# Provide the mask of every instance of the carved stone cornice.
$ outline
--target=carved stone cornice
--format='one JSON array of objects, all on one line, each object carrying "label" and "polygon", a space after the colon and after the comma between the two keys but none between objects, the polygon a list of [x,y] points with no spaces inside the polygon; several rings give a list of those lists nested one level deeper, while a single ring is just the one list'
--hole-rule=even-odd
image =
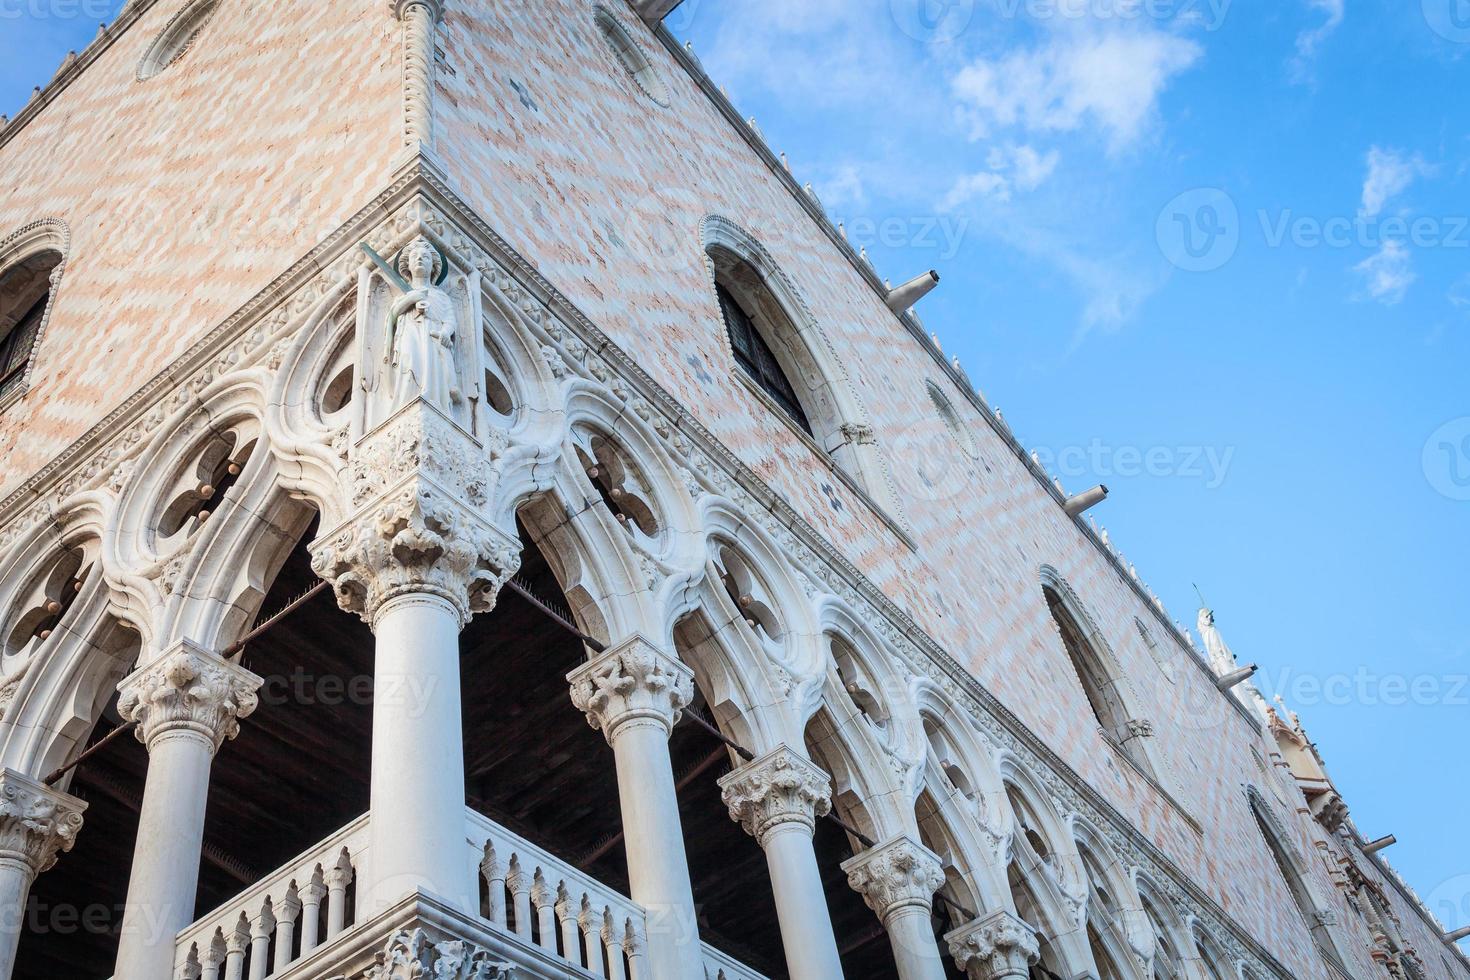
[{"label": "carved stone cornice", "polygon": [[70,851],[83,824],[82,814],[89,804],[8,769],[0,770],[0,862],[21,861],[33,875],[43,872],[55,864],[59,852]]},{"label": "carved stone cornice", "polygon": [[830,813],[830,776],[787,746],[783,745],[718,779],[723,799],[733,820],[737,822],[764,847],[769,834],[780,827],[796,824],[813,833],[816,818]]},{"label": "carved stone cornice", "polygon": [[908,909],[919,909],[927,916],[932,907],[933,895],[945,882],[942,864],[936,855],[913,838],[905,835],[893,838],[843,862],[840,868],[847,873],[849,886],[863,896],[866,904],[886,923],[890,917]]},{"label": "carved stone cornice", "polygon": [[216,752],[223,742],[238,735],[240,718],[248,717],[257,707],[257,692],[264,679],[185,640],[127,677],[117,686],[121,694],[117,708],[124,719],[138,724],[135,734],[150,749],[158,738],[174,732],[189,731],[205,737]]},{"label": "carved stone cornice", "polygon": [[1035,931],[1028,923],[1011,913],[1001,909],[947,934],[945,940],[957,965],[966,972],[970,980],[1025,980],[1029,975],[1030,965],[1039,958],[1039,946]]},{"label": "carved stone cornice", "polygon": [[500,588],[519,566],[519,543],[481,516],[489,503],[492,483],[488,459],[481,444],[429,403],[419,398],[407,405],[362,438],[352,450],[348,471],[352,506],[360,508],[352,518],[311,545],[313,571],[333,585],[341,608],[359,614],[370,626],[384,603],[398,595],[429,594],[448,600],[465,624],[474,613],[492,609]]},{"label": "carved stone cornice", "polygon": [[393,933],[377,957],[377,963],[363,975],[364,980],[506,980],[515,975],[511,964],[494,960],[488,950],[463,941],[432,942],[421,927]]},{"label": "carved stone cornice", "polygon": [[601,730],[611,745],[619,730],[630,724],[656,724],[669,733],[678,722],[684,709],[693,698],[693,672],[675,657],[660,650],[644,637],[635,635],[568,674],[572,700],[577,709],[584,712],[591,727]]}]

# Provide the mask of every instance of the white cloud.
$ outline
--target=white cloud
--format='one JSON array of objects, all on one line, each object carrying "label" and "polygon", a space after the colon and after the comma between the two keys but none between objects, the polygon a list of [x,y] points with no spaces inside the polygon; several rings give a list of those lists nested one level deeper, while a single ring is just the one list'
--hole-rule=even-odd
[{"label": "white cloud", "polygon": [[1060,153],[1054,149],[1045,153],[1039,153],[1029,144],[1011,148],[1010,155],[1014,171],[1014,182],[1019,189],[1028,191],[1036,189],[1054,173],[1060,160]]},{"label": "white cloud", "polygon": [[1042,154],[1030,145],[992,147],[987,156],[988,169],[959,177],[938,205],[939,211],[949,212],[978,199],[999,203],[1011,202],[1013,191],[1027,192],[1036,190],[1054,173],[1060,161],[1060,153],[1055,149]]},{"label": "white cloud", "polygon": [[1072,34],[1056,35],[1042,46],[993,60],[980,59],[963,68],[953,79],[953,93],[961,102],[961,118],[970,125],[972,139],[984,138],[997,128],[1019,127],[1028,132],[1073,132],[1088,126],[1099,129],[1113,151],[1135,143],[1155,116],[1159,98],[1173,77],[1194,65],[1204,52],[1194,41],[1155,29],[1127,32],[1112,32],[1089,36]]},{"label": "white cloud", "polygon": [[1364,217],[1376,217],[1392,199],[1407,190],[1416,178],[1430,175],[1434,170],[1417,154],[1412,157],[1405,156],[1402,152],[1373,146],[1367,156],[1368,173],[1363,186],[1361,212]]},{"label": "white cloud", "polygon": [[1387,241],[1377,254],[1354,266],[1354,270],[1362,279],[1366,295],[1357,298],[1370,298],[1386,305],[1395,305],[1402,301],[1408,289],[1418,279],[1412,268],[1412,258],[1401,241]]},{"label": "white cloud", "polygon": [[829,179],[818,183],[816,188],[819,199],[829,208],[864,207],[868,204],[868,196],[861,172],[855,164],[847,163],[839,167],[834,175]]},{"label": "white cloud", "polygon": [[1310,78],[1312,65],[1322,45],[1341,26],[1345,15],[1344,0],[1306,0],[1308,7],[1325,15],[1327,19],[1317,27],[1301,32],[1296,39],[1296,55],[1292,62],[1293,74],[1297,81],[1304,81]]},{"label": "white cloud", "polygon": [[981,171],[973,174],[961,176],[939,203],[938,208],[941,212],[950,212],[979,198],[1002,203],[1011,201],[1011,185],[1005,176],[991,171]]}]

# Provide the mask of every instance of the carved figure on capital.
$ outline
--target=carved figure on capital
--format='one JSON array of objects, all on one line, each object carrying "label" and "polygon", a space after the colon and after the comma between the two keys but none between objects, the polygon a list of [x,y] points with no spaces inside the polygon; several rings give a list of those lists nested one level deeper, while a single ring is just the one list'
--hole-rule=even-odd
[{"label": "carved figure on capital", "polygon": [[481,339],[478,273],[461,271],[433,241],[421,234],[409,241],[391,261],[363,245],[373,264],[363,270],[359,288],[358,363],[365,366],[360,384],[366,396],[355,432],[368,433],[414,401],[422,400],[475,436],[483,433],[486,420],[482,415],[483,343]]}]

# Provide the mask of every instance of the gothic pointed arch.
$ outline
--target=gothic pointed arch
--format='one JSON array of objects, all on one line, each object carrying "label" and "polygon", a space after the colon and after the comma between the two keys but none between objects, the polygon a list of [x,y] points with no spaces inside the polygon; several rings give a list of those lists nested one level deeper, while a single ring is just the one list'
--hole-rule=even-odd
[{"label": "gothic pointed arch", "polygon": [[708,216],[703,223],[703,241],[732,375],[739,378],[795,430],[803,434],[881,513],[903,524],[901,507],[887,465],[880,452],[869,416],[832,342],[795,285],[762,244],[741,226],[721,216]]},{"label": "gothic pointed arch", "polygon": [[1345,974],[1345,958],[1331,927],[1336,919],[1327,905],[1319,899],[1309,879],[1306,862],[1292,843],[1286,827],[1269,803],[1256,787],[1250,785],[1246,789],[1247,801],[1262,842],[1279,874],[1303,922],[1319,951],[1336,969]]},{"label": "gothic pointed arch", "polygon": [[1044,566],[1042,570],[1042,591],[1049,613],[1097,723],[1100,735],[1153,780],[1158,780],[1160,771],[1147,744],[1152,735],[1152,723],[1138,715],[1132,687],[1102,634],[1074,591],[1052,567]]},{"label": "gothic pointed arch", "polygon": [[60,219],[42,219],[16,230],[0,241],[0,408],[22,395],[29,387],[36,353],[40,348],[50,319],[70,248],[70,231]]}]

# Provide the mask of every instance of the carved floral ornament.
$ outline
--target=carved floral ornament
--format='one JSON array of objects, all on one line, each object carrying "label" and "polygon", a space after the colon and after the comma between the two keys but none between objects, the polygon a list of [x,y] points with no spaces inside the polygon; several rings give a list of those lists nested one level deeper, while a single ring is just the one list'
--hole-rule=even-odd
[{"label": "carved floral ornament", "polygon": [[816,819],[831,811],[831,778],[814,764],[783,745],[776,749],[720,778],[722,797],[732,818],[764,846],[767,835],[783,826],[798,825],[813,833]]},{"label": "carved floral ornament", "polygon": [[139,741],[150,745],[155,738],[177,731],[190,731],[207,738],[217,752],[223,741],[237,737],[240,719],[253,713],[258,703],[257,692],[264,680],[239,666],[185,642],[128,676],[119,686],[118,711],[125,720],[139,724],[135,733]]},{"label": "carved floral ornament", "polygon": [[83,824],[82,814],[88,804],[11,771],[0,771],[0,858],[22,859],[35,875],[45,871],[55,864],[59,852],[70,851]]},{"label": "carved floral ornament", "polygon": [[[1031,771],[1060,810],[1084,814],[1105,830],[1122,860],[1145,869],[1231,959],[1249,961],[1262,975],[1285,974],[1200,891],[1064,768],[903,611],[648,377],[645,372],[466,209],[451,220],[423,195],[393,203],[420,181],[453,206],[451,195],[427,174],[408,174],[331,242],[303,262],[299,277],[282,276],[278,292],[265,294],[222,324],[162,375],[0,504],[0,562],[31,529],[62,514],[76,495],[97,492],[111,502],[139,477],[138,459],[191,404],[246,375],[273,379],[274,386],[259,409],[269,433],[267,470],[291,474],[291,491],[314,501],[341,522],[313,548],[316,570],[333,578],[340,602],[366,616],[394,592],[440,574],[450,581],[461,609],[485,608],[514,565],[516,545],[462,505],[473,489],[395,496],[386,488],[362,488],[342,457],[339,433],[307,425],[292,413],[287,381],[312,376],[299,362],[312,354],[313,335],[353,292],[365,261],[356,244],[365,240],[381,254],[395,255],[417,235],[429,234],[458,266],[479,273],[482,290],[506,312],[506,325],[531,352],[549,349],[566,376],[628,411],[605,422],[644,426],[677,475],[675,485],[653,487],[671,501],[720,499],[778,546],[800,589],[788,601],[809,604],[827,593],[843,599],[893,650],[895,662],[943,691],[974,724],[988,751],[1009,753]],[[825,812],[826,774],[801,776],[799,763],[778,778],[791,784],[774,797],[807,801],[799,810]],[[769,822],[749,783],[726,790],[752,832]],[[568,398],[570,384],[525,378],[547,397]],[[139,569],[103,568],[108,583],[122,582]],[[489,498],[511,494],[482,470]],[[640,464],[642,472],[661,483],[660,467]],[[108,521],[135,520],[112,507]],[[384,210],[391,216],[379,224],[367,224]]]},{"label": "carved floral ornament", "polygon": [[495,960],[487,950],[462,941],[432,942],[421,928],[401,930],[393,934],[377,957],[377,962],[361,975],[361,980],[511,980],[519,975],[510,963]]},{"label": "carved floral ornament", "polygon": [[935,893],[946,882],[939,858],[917,841],[907,836],[900,836],[862,853],[843,863],[842,868],[847,872],[849,885],[864,897],[865,903],[884,920],[907,909],[918,909],[927,916]]},{"label": "carved floral ornament", "polygon": [[998,911],[947,934],[946,939],[951,955],[959,966],[973,977],[989,980],[1022,980],[1029,976],[1029,967],[1039,958],[1039,946],[1034,929],[1022,919],[1005,911]]},{"label": "carved floral ornament", "polygon": [[671,656],[660,651],[642,637],[634,637],[623,644],[602,654],[568,675],[574,705],[586,714],[590,727],[601,730],[611,744],[618,731],[628,724],[641,722],[656,724],[671,732],[693,697],[693,674],[689,668]]}]

